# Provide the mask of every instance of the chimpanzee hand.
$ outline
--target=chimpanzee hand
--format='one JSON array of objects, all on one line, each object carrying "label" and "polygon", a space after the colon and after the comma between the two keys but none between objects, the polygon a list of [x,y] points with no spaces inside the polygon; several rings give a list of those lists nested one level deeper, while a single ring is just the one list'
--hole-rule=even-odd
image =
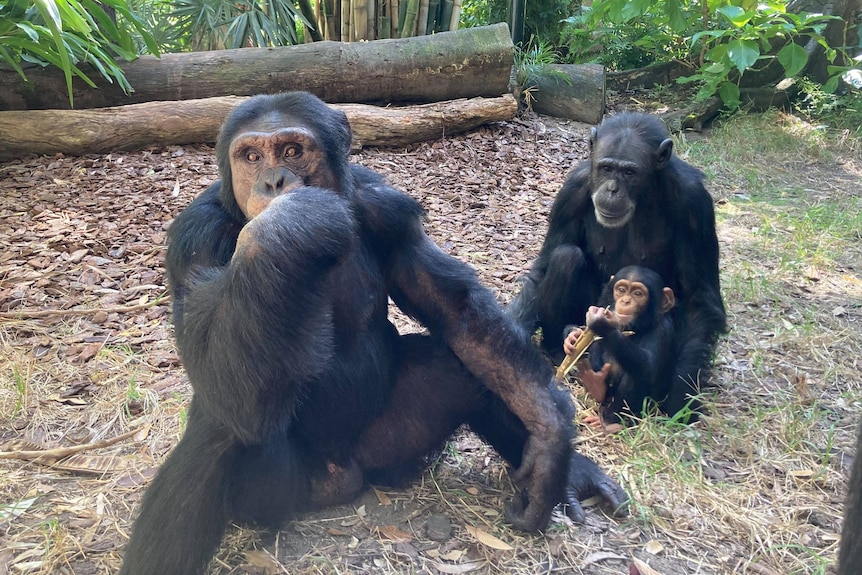
[{"label": "chimpanzee hand", "polygon": [[623,517],[628,514],[628,497],[619,484],[605,474],[596,463],[583,455],[572,451],[569,462],[567,481],[564,501],[567,505],[566,513],[574,522],[581,523],[585,521],[585,513],[580,503],[583,499],[596,495],[600,495],[613,510],[614,516]]},{"label": "chimpanzee hand", "polygon": [[354,241],[356,233],[356,223],[348,201],[333,191],[310,187],[300,187],[290,193],[275,197],[262,212],[246,224],[239,234],[233,259],[266,258],[279,262],[278,267],[297,266],[302,268],[319,265],[331,266],[347,252]]},{"label": "chimpanzee hand", "polygon": [[570,450],[566,441],[556,446],[545,437],[538,439],[531,435],[525,446],[522,462],[518,469],[509,473],[513,482],[521,491],[504,509],[507,520],[515,527],[524,531],[536,531],[544,528],[548,525],[553,509],[561,499],[560,489],[566,489],[562,479],[565,474],[565,454]]},{"label": "chimpanzee hand", "polygon": [[566,336],[564,340],[563,348],[565,355],[572,355],[575,351],[575,345],[578,339],[583,332],[583,328],[575,327]]},{"label": "chimpanzee hand", "polygon": [[586,326],[597,335],[603,337],[615,330],[619,330],[620,322],[615,312],[609,309],[595,306],[591,306],[586,315]]}]

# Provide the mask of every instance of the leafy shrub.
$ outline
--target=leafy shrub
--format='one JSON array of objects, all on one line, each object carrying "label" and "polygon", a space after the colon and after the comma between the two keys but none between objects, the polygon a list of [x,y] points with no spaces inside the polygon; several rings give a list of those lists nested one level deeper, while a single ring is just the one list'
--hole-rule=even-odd
[{"label": "leafy shrub", "polygon": [[[528,0],[526,5],[525,24],[526,30],[525,35],[526,43],[532,40],[549,43],[555,46],[559,43],[560,35],[564,27],[563,20],[574,11],[579,2],[578,0]],[[460,27],[470,27],[487,25],[507,21],[508,0],[463,0],[460,21]]]},{"label": "leafy shrub", "polygon": [[13,0],[0,4],[0,60],[8,64],[26,81],[26,74],[22,63],[59,67],[64,72],[70,104],[73,105],[72,77],[77,76],[91,86],[96,85],[79,66],[83,63],[89,64],[111,83],[115,81],[127,94],[131,89],[114,56],[133,61],[140,51],[135,38],[141,39],[150,53],[159,54],[159,48],[141,20],[129,8],[125,0],[102,0],[98,2],[91,0]]},{"label": "leafy shrub", "polygon": [[[705,99],[717,93],[729,108],[737,108],[740,102],[739,84],[744,74],[764,67],[774,61],[779,63],[785,77],[790,78],[802,73],[808,61],[808,54],[802,44],[812,40],[823,46],[830,61],[834,61],[838,49],[828,46],[821,33],[832,16],[787,13],[785,0],[758,2],[754,0],[658,0],[596,0],[591,7],[584,7],[572,17],[566,19],[562,37],[573,61],[597,61],[614,68],[623,69],[676,59],[687,61],[697,68],[697,72],[679,81],[699,84],[698,99]],[[831,77],[823,89],[833,92],[845,67],[830,67]]]}]

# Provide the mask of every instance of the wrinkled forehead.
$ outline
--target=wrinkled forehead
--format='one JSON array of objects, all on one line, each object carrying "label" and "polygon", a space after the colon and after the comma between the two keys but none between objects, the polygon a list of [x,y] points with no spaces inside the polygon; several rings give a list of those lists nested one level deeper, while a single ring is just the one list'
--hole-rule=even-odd
[{"label": "wrinkled forehead", "polygon": [[623,159],[633,161],[647,160],[653,155],[651,147],[636,130],[628,128],[598,133],[596,151],[600,157]]},{"label": "wrinkled forehead", "polygon": [[268,112],[258,115],[243,126],[243,131],[267,133],[277,131],[281,129],[295,127],[307,127],[308,122],[283,111],[273,110]]}]

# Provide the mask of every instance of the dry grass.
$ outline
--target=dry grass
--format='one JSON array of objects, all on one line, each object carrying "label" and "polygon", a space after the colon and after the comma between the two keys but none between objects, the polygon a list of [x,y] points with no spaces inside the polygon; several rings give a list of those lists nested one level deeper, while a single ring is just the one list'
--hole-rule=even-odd
[{"label": "dry grass", "polygon": [[[618,521],[592,506],[585,525],[574,525],[558,513],[546,534],[528,535],[509,529],[500,512],[512,490],[503,465],[490,449],[468,433],[459,434],[411,489],[369,491],[356,503],[300,518],[275,535],[237,527],[229,532],[211,573],[622,573],[634,555],[665,575],[828,573],[837,548],[841,509],[862,393],[860,319],[862,315],[862,274],[858,144],[776,113],[767,117],[736,117],[705,139],[680,142],[679,153],[708,172],[718,208],[723,288],[733,329],[716,350],[716,392],[707,399],[712,413],[691,427],[657,416],[612,437],[582,427],[579,448],[621,481],[632,498],[631,517]],[[159,463],[181,435],[189,393],[170,336],[160,251],[131,248],[125,257],[108,257],[117,246],[156,245],[173,214],[216,176],[209,148],[187,148],[96,159],[49,158],[0,166],[0,237],[5,248],[0,260],[0,309],[22,312],[0,317],[0,450],[84,445],[141,429],[134,438],[88,453],[68,469],[13,459],[0,460],[0,574],[115,573],[140,496]],[[584,127],[570,123],[529,121],[493,126],[467,135],[406,150],[371,150],[356,158],[416,195],[429,211],[428,230],[446,250],[476,266],[484,281],[506,301],[538,248],[549,204],[565,173],[583,153]],[[73,306],[92,308],[94,313],[29,318],[26,309],[67,309]],[[145,308],[97,317],[95,310],[139,303]],[[581,418],[593,407],[575,387]],[[83,245],[90,253],[81,260],[70,256]],[[182,193],[173,197],[174,182],[182,183]],[[401,328],[416,329],[398,316]]]}]

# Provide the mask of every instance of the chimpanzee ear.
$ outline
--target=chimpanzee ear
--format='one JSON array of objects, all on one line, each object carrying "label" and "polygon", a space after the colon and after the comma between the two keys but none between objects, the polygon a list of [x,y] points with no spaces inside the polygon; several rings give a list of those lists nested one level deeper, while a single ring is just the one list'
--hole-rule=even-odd
[{"label": "chimpanzee ear", "polygon": [[595,148],[597,141],[597,129],[596,127],[592,127],[590,131],[590,136],[589,140],[590,152],[592,152]]},{"label": "chimpanzee ear", "polygon": [[656,163],[655,165],[656,169],[662,169],[668,165],[672,157],[673,149],[673,140],[669,138],[661,142],[656,153]]},{"label": "chimpanzee ear", "polygon": [[668,287],[664,287],[662,291],[663,291],[663,299],[660,306],[659,310],[662,314],[666,313],[672,309],[675,305],[675,297],[674,293],[672,289]]}]

